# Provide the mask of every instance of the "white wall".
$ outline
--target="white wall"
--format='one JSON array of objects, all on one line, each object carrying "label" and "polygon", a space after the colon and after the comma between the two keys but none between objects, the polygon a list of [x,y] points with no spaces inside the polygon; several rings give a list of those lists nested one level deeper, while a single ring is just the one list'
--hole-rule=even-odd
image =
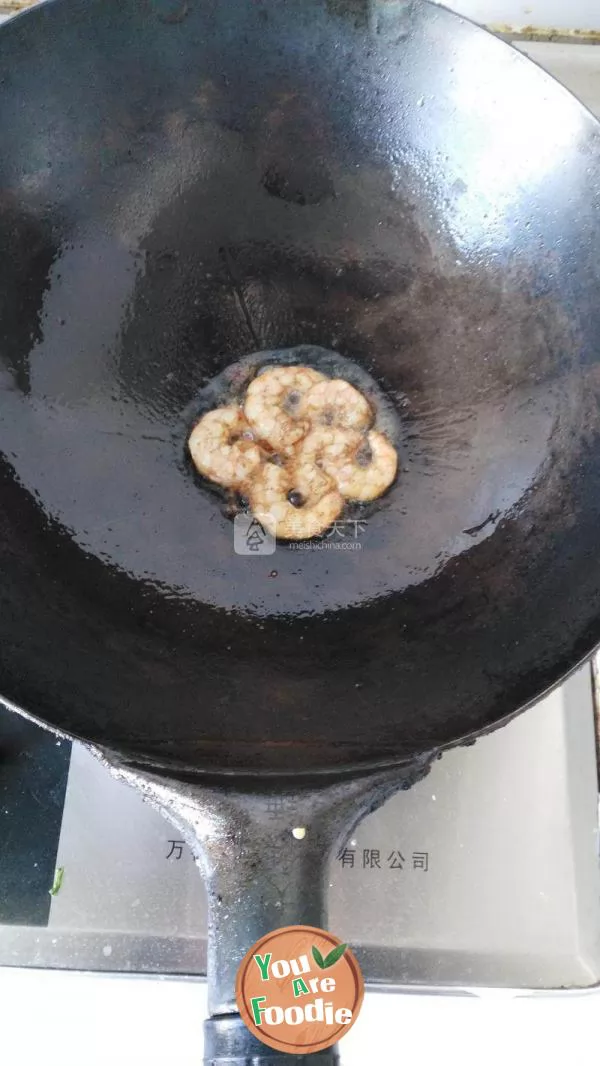
[{"label": "white wall", "polygon": [[541,0],[445,0],[445,5],[482,24],[494,24],[503,23],[515,27],[533,26],[544,28],[600,30],[600,0]]}]

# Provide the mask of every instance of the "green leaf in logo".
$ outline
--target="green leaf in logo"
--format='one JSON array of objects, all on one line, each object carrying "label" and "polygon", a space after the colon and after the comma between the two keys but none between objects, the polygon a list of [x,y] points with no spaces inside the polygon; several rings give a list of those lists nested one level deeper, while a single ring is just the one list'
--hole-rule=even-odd
[{"label": "green leaf in logo", "polygon": [[312,956],[319,968],[324,969],[326,964],[321,953],[317,947],[313,945],[312,948]]},{"label": "green leaf in logo", "polygon": [[323,967],[324,969],[329,968],[336,964],[343,955],[348,946],[345,942],[338,945],[328,954],[324,960]]}]

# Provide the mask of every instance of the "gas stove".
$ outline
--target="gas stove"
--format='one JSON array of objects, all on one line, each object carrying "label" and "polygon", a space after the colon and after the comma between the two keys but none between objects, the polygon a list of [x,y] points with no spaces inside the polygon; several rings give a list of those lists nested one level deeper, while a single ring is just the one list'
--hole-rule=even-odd
[{"label": "gas stove", "polygon": [[[330,865],[330,927],[355,946],[368,982],[381,986],[456,988],[487,986],[534,989],[589,988],[600,982],[600,872],[598,860],[598,791],[592,670],[586,665],[558,689],[509,725],[471,746],[449,751],[411,791],[397,795],[364,822]],[[112,777],[82,745],[65,743],[3,712],[0,724],[0,944],[0,964],[143,973],[204,975],[206,959],[206,897],[189,849],[167,822],[132,790]]]},{"label": "gas stove", "polygon": [[[539,990],[588,989],[600,983],[600,884],[594,679],[591,666],[582,667],[560,688],[504,728],[470,746],[449,751],[411,791],[397,795],[363,823],[330,865],[329,927],[355,947],[369,984],[387,988],[470,989],[484,987]],[[157,974],[204,975],[206,958],[206,897],[190,852],[171,827],[134,792],[112,778],[82,745],[71,745],[0,709],[0,965]],[[600,65],[595,47],[524,44],[520,46],[572,87],[596,113],[600,113]]]}]

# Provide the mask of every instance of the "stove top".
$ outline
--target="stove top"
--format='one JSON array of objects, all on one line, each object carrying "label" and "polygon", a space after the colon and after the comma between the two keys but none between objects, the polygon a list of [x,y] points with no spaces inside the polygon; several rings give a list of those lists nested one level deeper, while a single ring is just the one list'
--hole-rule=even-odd
[{"label": "stove top", "polygon": [[[398,794],[364,822],[330,866],[330,926],[356,948],[368,982],[381,985],[456,988],[487,986],[534,989],[589,988],[600,982],[600,871],[598,859],[598,797],[592,673],[587,665],[559,689],[509,725],[473,745],[446,753],[427,777],[407,793]],[[167,822],[130,788],[115,780],[80,744],[71,746],[3,712],[0,722],[0,941],[0,964],[120,971],[202,975],[205,971],[206,898],[192,855]],[[64,869],[60,889],[50,896],[56,867]]]}]

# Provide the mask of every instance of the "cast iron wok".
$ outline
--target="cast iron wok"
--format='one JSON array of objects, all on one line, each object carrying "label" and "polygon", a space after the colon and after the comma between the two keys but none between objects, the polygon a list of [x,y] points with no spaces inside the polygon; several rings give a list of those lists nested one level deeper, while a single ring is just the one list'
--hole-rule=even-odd
[{"label": "cast iron wok", "polygon": [[[7,703],[121,758],[122,771],[154,783],[155,801],[168,804],[164,774],[196,784],[204,775],[295,784],[355,780],[348,772],[425,760],[443,747],[496,726],[570,671],[600,640],[600,137],[597,123],[565,90],[517,52],[463,20],[430,4],[335,0],[55,0],[9,23],[0,34],[0,686]],[[272,557],[235,555],[232,522],[221,501],[195,478],[185,455],[186,418],[202,389],[239,356],[301,345],[336,351],[373,375],[401,417],[401,472],[393,489],[366,514],[360,550],[297,550],[281,543]]]}]

